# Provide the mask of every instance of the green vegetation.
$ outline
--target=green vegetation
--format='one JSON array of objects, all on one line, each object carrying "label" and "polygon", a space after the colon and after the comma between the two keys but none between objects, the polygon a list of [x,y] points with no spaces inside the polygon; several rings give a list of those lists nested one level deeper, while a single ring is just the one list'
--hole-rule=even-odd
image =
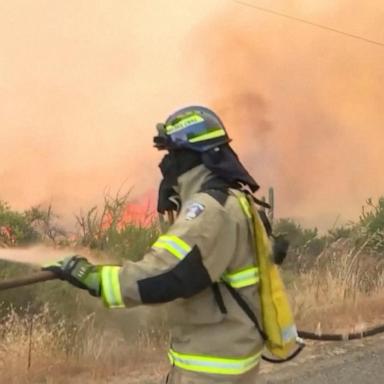
[{"label": "green vegetation", "polygon": [[[168,367],[158,358],[163,357],[168,335],[164,323],[163,307],[135,310],[110,311],[104,308],[100,300],[90,297],[87,292],[73,288],[65,282],[54,281],[18,289],[0,292],[1,360],[15,367],[11,372],[39,372],[49,372],[48,366],[72,365],[73,369],[87,371],[92,367],[92,372],[106,372],[105,367],[112,369],[108,374],[113,375],[114,370],[122,365],[121,357],[131,356],[128,360],[142,362],[144,355],[150,367],[155,360],[159,366]],[[292,244],[287,259],[283,266],[284,275],[289,288],[299,327],[314,329],[320,324],[326,328],[352,326],[364,316],[365,320],[374,322],[378,315],[376,294],[382,292],[384,285],[384,265],[379,262],[384,248],[384,197],[375,202],[368,199],[357,222],[333,228],[323,235],[315,228],[306,228],[291,219],[280,219],[275,222],[274,232],[286,235]],[[148,218],[145,225],[123,220],[124,210],[129,202],[127,195],[106,196],[102,207],[95,207],[75,217],[78,227],[77,235],[69,237],[60,227],[59,220],[51,208],[34,207],[24,212],[17,212],[4,202],[0,203],[0,246],[11,248],[43,242],[56,248],[63,246],[87,248],[94,256],[118,262],[125,260],[135,261],[141,258],[158,236],[159,230],[157,222]],[[34,268],[26,264],[0,261],[0,279],[26,275],[33,272]],[[20,371],[19,366],[28,364],[32,361],[32,370]]]},{"label": "green vegetation", "polygon": [[[57,247],[68,245],[74,248],[79,247],[88,248],[95,257],[106,257],[117,262],[128,260],[137,261],[144,255],[159,234],[158,223],[149,216],[145,226],[122,219],[124,215],[124,210],[129,203],[128,194],[106,195],[102,207],[94,207],[85,213],[80,213],[76,218],[78,229],[76,236],[69,241],[65,232],[60,228],[59,219],[50,208],[34,207],[24,212],[16,212],[6,203],[0,201],[0,245],[4,247],[16,247],[43,242]],[[283,267],[287,274],[288,280],[293,282],[297,273],[315,270],[335,264],[344,255],[355,255],[353,265],[365,274],[360,281],[372,282],[369,276],[379,276],[381,270],[378,266],[384,246],[384,197],[376,201],[368,200],[356,222],[334,228],[321,235],[316,228],[306,228],[291,219],[280,219],[275,222],[274,232],[286,235],[291,244],[287,260]],[[3,303],[0,309],[0,314],[4,315],[12,310],[20,314],[26,311],[38,313],[48,304],[55,309],[51,314],[55,313],[57,318],[64,317],[68,320],[74,321],[96,311],[101,322],[107,316],[98,300],[90,300],[86,292],[79,291],[61,282],[50,282],[34,286],[1,292],[0,299]],[[32,267],[22,264],[0,261],[0,278],[23,276],[32,272]],[[370,290],[370,285],[363,282],[359,286],[365,286],[364,290]],[[365,269],[360,268],[363,254]]]},{"label": "green vegetation", "polygon": [[30,244],[39,240],[39,235],[33,227],[34,218],[27,213],[20,213],[11,209],[9,205],[5,202],[0,201],[0,245],[7,246],[16,246]]},{"label": "green vegetation", "polygon": [[49,242],[58,245],[67,245],[68,243],[65,232],[56,222],[59,217],[53,213],[51,205],[45,209],[40,206],[33,207],[23,212],[19,212],[12,209],[6,202],[0,201],[0,246],[7,247],[13,247],[29,245],[39,242]]},{"label": "green vegetation", "polygon": [[154,242],[158,236],[159,232],[158,223],[151,218],[151,213],[147,211],[144,225],[129,221],[124,221],[124,212],[127,206],[129,206],[128,193],[122,195],[118,194],[115,196],[106,195],[104,198],[104,204],[101,210],[96,206],[91,209],[86,213],[79,214],[76,218],[80,231],[77,237],[77,244],[106,254],[118,261],[127,260],[136,261],[142,258],[145,253]]},{"label": "green vegetation", "polygon": [[364,247],[364,253],[373,256],[380,257],[380,252],[384,251],[384,196],[375,202],[371,199],[367,200],[366,205],[362,206],[362,211],[358,221],[339,226],[331,229],[325,234],[319,234],[318,228],[304,228],[298,223],[291,219],[284,218],[277,220],[274,226],[274,232],[278,234],[283,234],[290,240],[290,257],[288,260],[297,262],[298,257],[302,262],[305,258],[305,265],[312,264],[328,249],[338,243],[340,243],[351,248],[355,248]]},{"label": "green vegetation", "polygon": [[326,238],[323,236],[319,236],[318,229],[316,228],[311,229],[305,228],[291,219],[281,219],[276,222],[274,227],[274,231],[279,234],[284,234],[290,242],[291,249],[298,253],[304,253],[316,256],[320,254],[324,248],[326,243]]},{"label": "green vegetation", "polygon": [[359,224],[361,228],[361,233],[363,238],[368,241],[370,247],[374,250],[379,252],[384,250],[384,197],[381,197],[376,204],[372,199],[367,199],[367,205],[363,207],[361,216]]},{"label": "green vegetation", "polygon": [[[102,207],[94,207],[85,213],[80,213],[76,218],[78,226],[77,234],[70,239],[58,223],[59,218],[53,211],[51,207],[44,209],[38,206],[21,213],[11,209],[7,203],[0,203],[0,226],[7,229],[0,238],[4,247],[17,247],[42,243],[56,247],[69,246],[74,249],[79,248],[88,248],[94,258],[113,260],[119,262],[126,260],[140,260],[157,237],[159,232],[157,222],[151,219],[149,214],[145,225],[140,225],[129,221],[122,221],[125,209],[129,203],[128,194],[122,195],[118,194],[113,197],[106,195]],[[49,310],[50,316],[54,314],[58,318],[66,318],[67,323],[80,319],[95,311],[99,314],[97,323],[102,323],[108,311],[103,308],[101,303],[97,300],[90,298],[86,292],[77,290],[65,283],[58,281],[54,281],[22,288],[0,292],[0,315],[4,315],[12,311],[22,314],[26,311],[36,314],[43,310],[47,304],[55,310]],[[33,273],[36,269],[28,264],[16,263],[0,260],[0,279],[24,276]],[[117,314],[114,319],[120,319]]]},{"label": "green vegetation", "polygon": [[[0,246],[7,247],[17,247],[42,242],[58,246],[86,247],[97,255],[105,255],[118,262],[125,260],[137,261],[142,257],[159,234],[159,225],[148,212],[146,224],[142,225],[122,219],[124,215],[124,211],[129,204],[129,193],[114,196],[106,195],[102,207],[95,206],[87,212],[75,216],[78,227],[77,234],[69,241],[67,235],[58,223],[59,219],[50,206],[46,209],[38,206],[23,212],[14,211],[7,203],[0,201]],[[331,245],[342,242],[350,247],[364,247],[364,252],[379,257],[380,252],[384,251],[384,196],[376,201],[369,199],[363,207],[360,216],[357,221],[333,228],[324,234],[320,234],[317,228],[306,228],[288,217],[276,220],[273,231],[277,234],[284,234],[290,240],[290,254],[288,259],[287,268],[298,259],[312,265]],[[28,267],[6,263],[2,268],[0,274],[5,275],[17,274],[17,270]]]}]

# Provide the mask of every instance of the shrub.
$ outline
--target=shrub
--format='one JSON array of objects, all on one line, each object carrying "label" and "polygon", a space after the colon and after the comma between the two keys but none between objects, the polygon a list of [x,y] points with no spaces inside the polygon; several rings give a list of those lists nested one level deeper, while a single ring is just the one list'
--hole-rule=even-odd
[{"label": "shrub", "polygon": [[372,199],[368,199],[366,206],[363,206],[359,224],[360,225],[362,237],[368,241],[368,244],[371,249],[375,251],[380,252],[384,250],[384,196],[378,199],[377,203],[374,203]]},{"label": "shrub", "polygon": [[25,219],[38,234],[41,240],[45,242],[50,242],[56,245],[69,245],[68,237],[66,232],[58,223],[59,216],[55,214],[50,204],[47,208],[43,208],[43,207],[39,205],[31,208],[25,211],[24,214]]},{"label": "shrub", "polygon": [[274,226],[274,232],[277,234],[282,234],[286,236],[290,243],[291,253],[300,254],[306,254],[310,256],[316,256],[320,254],[324,248],[326,241],[325,237],[320,237],[317,228],[310,229],[304,228],[293,220],[284,218],[277,221]]},{"label": "shrub", "polygon": [[35,242],[39,239],[39,234],[35,231],[29,218],[25,213],[20,213],[13,210],[10,207],[6,202],[0,201],[0,242],[7,246],[24,245],[29,244]]},{"label": "shrub", "polygon": [[109,228],[106,234],[106,242],[105,251],[118,260],[125,260],[138,261],[143,257],[145,253],[155,241],[158,236],[158,227],[156,223],[153,223],[148,227],[137,226],[133,224],[126,224],[120,231],[115,228]]},{"label": "shrub", "polygon": [[342,239],[350,239],[354,237],[355,237],[356,227],[357,226],[353,223],[349,223],[351,224],[336,227],[328,231],[328,239],[330,242],[334,242],[339,240]]},{"label": "shrub", "polygon": [[96,206],[91,209],[85,214],[81,214],[76,217],[80,230],[79,243],[83,246],[106,253],[118,260],[129,260],[136,261],[142,258],[145,253],[157,238],[159,233],[158,223],[152,219],[149,211],[147,217],[143,224],[122,220],[125,210],[129,205],[128,194],[118,194],[115,196],[106,195],[104,199],[104,204],[101,209]]}]

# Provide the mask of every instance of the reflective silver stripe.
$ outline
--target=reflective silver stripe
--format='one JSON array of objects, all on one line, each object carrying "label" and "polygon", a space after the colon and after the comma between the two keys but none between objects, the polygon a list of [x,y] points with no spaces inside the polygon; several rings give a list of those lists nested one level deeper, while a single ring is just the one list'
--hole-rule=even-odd
[{"label": "reflective silver stripe", "polygon": [[250,267],[244,268],[240,270],[226,273],[222,276],[222,280],[229,284],[234,288],[241,288],[253,285],[258,283],[260,279],[259,274],[259,268],[254,266]]},{"label": "reflective silver stripe", "polygon": [[101,277],[102,297],[106,305],[110,308],[120,308],[124,307],[124,303],[122,297],[119,279],[119,274],[121,267],[117,266],[104,266],[101,270]]},{"label": "reflective silver stripe", "polygon": [[238,357],[234,358],[203,355],[198,355],[179,353],[171,349],[168,354],[171,364],[183,369],[196,372],[226,375],[237,375],[245,373],[257,365],[260,361],[261,351],[253,355],[245,357]]},{"label": "reflective silver stripe", "polygon": [[164,249],[171,253],[174,256],[180,260],[184,258],[192,249],[188,244],[178,237],[174,235],[164,235],[159,237],[157,241],[153,244],[152,248]]},{"label": "reflective silver stripe", "polygon": [[297,339],[298,335],[297,329],[295,325],[294,324],[282,329],[281,330],[281,335],[284,342],[287,342],[292,341]]}]

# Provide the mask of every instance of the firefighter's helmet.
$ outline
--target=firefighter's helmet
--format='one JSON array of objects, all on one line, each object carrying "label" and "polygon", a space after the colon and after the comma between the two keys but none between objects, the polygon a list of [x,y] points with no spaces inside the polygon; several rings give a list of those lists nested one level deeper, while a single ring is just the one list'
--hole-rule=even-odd
[{"label": "firefighter's helmet", "polygon": [[177,149],[189,149],[198,152],[205,152],[211,149],[225,144],[231,142],[223,124],[219,117],[210,109],[200,106],[190,106],[179,110],[168,117],[165,123],[157,124],[158,135],[154,139],[154,145],[159,149],[164,149],[168,150]]}]

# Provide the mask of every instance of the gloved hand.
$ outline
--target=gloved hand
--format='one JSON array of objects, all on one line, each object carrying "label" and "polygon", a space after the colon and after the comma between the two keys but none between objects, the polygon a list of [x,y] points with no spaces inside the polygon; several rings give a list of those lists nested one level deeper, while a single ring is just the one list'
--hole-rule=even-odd
[{"label": "gloved hand", "polygon": [[75,256],[68,257],[53,264],[42,267],[42,270],[46,271],[50,271],[57,275],[58,279],[65,280],[79,288],[88,290],[90,294],[97,297],[101,296],[101,267],[99,266],[91,265],[86,258],[75,255]]},{"label": "gloved hand", "polygon": [[287,255],[290,243],[289,242],[284,235],[276,235],[278,236],[273,235],[274,242],[273,243],[273,259],[275,264],[280,265],[282,264],[285,259]]}]

